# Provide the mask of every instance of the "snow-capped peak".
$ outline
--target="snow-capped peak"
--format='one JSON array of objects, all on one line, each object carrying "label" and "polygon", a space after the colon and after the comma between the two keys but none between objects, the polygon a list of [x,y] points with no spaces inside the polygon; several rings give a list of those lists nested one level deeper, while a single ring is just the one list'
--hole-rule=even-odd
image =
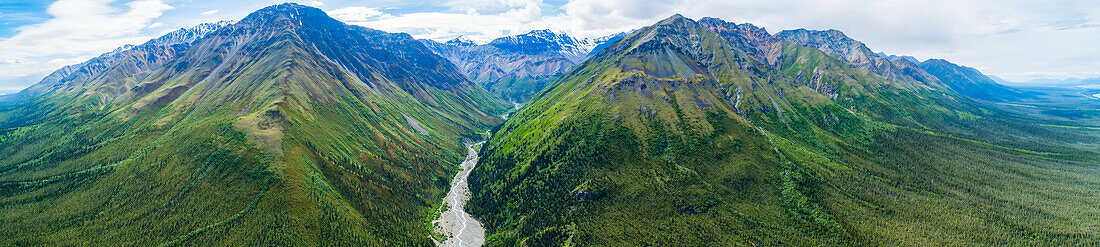
[{"label": "snow-capped peak", "polygon": [[445,44],[454,45],[461,45],[463,46],[476,45],[478,44],[474,41],[465,37],[466,36],[459,36],[455,38],[445,42]]},{"label": "snow-capped peak", "polygon": [[233,21],[218,21],[220,22],[204,23],[188,28],[182,28],[164,35],[155,39],[149,41],[144,44],[163,46],[186,43],[190,43],[201,38],[210,33],[212,33],[223,27],[233,24]]}]

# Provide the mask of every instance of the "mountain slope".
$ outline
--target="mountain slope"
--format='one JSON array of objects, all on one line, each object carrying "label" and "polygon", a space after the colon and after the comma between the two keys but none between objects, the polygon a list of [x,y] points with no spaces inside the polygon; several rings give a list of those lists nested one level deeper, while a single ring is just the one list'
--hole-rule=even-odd
[{"label": "mountain slope", "polygon": [[954,90],[968,96],[979,99],[994,101],[1014,101],[1029,97],[1019,91],[1000,84],[977,70],[969,67],[960,66],[941,59],[931,59],[919,64],[922,69],[937,77],[943,82]]},{"label": "mountain slope", "polygon": [[127,45],[82,63],[64,67],[52,73],[41,81],[22,91],[0,100],[0,106],[6,105],[19,104],[47,93],[69,92],[76,90],[90,94],[99,91],[114,96],[119,94],[134,83],[140,80],[151,71],[155,70],[172,57],[190,47],[191,43],[218,29],[232,23],[227,21],[212,23],[206,23],[188,28],[182,28],[137,46]]},{"label": "mountain slope", "polygon": [[[50,92],[24,105],[0,113],[0,205],[0,235],[5,243],[20,245],[264,245],[356,245],[431,246],[427,224],[465,150],[459,138],[478,138],[484,130],[498,123],[505,104],[465,78],[451,63],[436,55],[407,34],[392,34],[338,22],[318,9],[294,4],[283,4],[265,8],[205,36],[143,76],[126,73],[95,83],[73,84],[72,90]],[[20,112],[45,111],[42,122],[21,121]]]},{"label": "mountain slope", "polygon": [[615,35],[592,39],[579,39],[547,30],[535,30],[525,34],[498,38],[487,44],[481,45],[468,41],[456,39],[443,43],[430,40],[422,40],[431,50],[455,63],[470,79],[502,98],[514,102],[526,102],[551,82],[586,59],[591,52],[600,48],[607,43],[619,39],[622,35]]},{"label": "mountain slope", "polygon": [[[809,234],[795,230],[800,225],[813,226],[837,239],[845,237],[831,215],[805,221],[762,215],[783,215],[788,202],[769,194],[777,189],[773,175],[788,169],[775,165],[784,162],[773,151],[765,132],[752,123],[773,126],[806,121],[794,114],[789,102],[781,98],[776,83],[790,83],[789,79],[774,81],[767,78],[782,76],[768,70],[749,70],[766,66],[733,49],[720,35],[683,17],[676,16],[633,33],[610,46],[559,81],[509,121],[493,137],[482,151],[487,154],[471,176],[473,214],[481,217],[494,235],[488,243],[502,246],[517,245],[540,246],[570,242],[581,245],[607,245],[622,241],[631,245],[713,245],[775,243],[776,239],[761,239],[753,225],[772,225],[784,238],[801,239],[810,238]],[[793,209],[820,213],[816,203]],[[791,192],[791,198],[806,198],[799,192]],[[745,215],[741,209],[761,214]]]},{"label": "mountain slope", "polygon": [[[1096,173],[1095,151],[1061,146],[1028,144],[1048,133],[1082,142],[1092,137],[1037,126],[1033,119],[1000,119],[942,85],[883,76],[810,46],[769,38],[757,29],[713,19],[696,22],[678,15],[625,36],[562,77],[498,128],[481,150],[483,156],[470,177],[471,200],[466,208],[488,228],[488,246],[600,246],[615,245],[660,246],[980,245],[987,244],[1046,245],[1097,243],[1093,222],[1076,217],[1100,212],[1100,196],[1081,196],[1097,191],[1086,185],[1098,180],[1080,174]],[[1005,132],[1033,138],[1028,142],[997,135],[977,135],[988,130],[1007,130],[1024,125],[1030,129]],[[1041,199],[1020,196],[1066,187]],[[963,138],[977,136],[991,142]],[[1049,200],[1067,204],[1044,205]],[[990,181],[991,176],[1011,179]]]},{"label": "mountain slope", "polygon": [[916,81],[931,86],[942,86],[941,82],[926,72],[919,69],[918,64],[906,59],[888,59],[875,54],[863,43],[849,37],[842,32],[834,29],[824,31],[800,29],[782,31],[776,34],[776,38],[818,49],[828,54],[832,55],[857,67],[865,69],[892,80],[907,80]]}]

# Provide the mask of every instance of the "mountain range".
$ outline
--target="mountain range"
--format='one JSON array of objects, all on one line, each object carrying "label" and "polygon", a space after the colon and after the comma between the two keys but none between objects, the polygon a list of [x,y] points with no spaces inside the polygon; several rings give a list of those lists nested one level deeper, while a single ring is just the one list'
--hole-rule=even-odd
[{"label": "mountain range", "polygon": [[[439,243],[435,220],[454,203],[442,201],[449,190],[468,184],[469,201],[457,210],[473,216],[461,225],[484,226],[485,233],[469,234],[488,246],[1084,246],[1100,244],[1100,186],[1100,135],[1095,126],[1003,110],[1030,95],[999,83],[975,69],[936,58],[920,62],[909,56],[878,53],[838,30],[790,30],[773,33],[751,24],[676,15],[628,33],[586,39],[546,30],[499,38],[484,44],[457,39],[441,43],[339,22],[317,8],[290,3],[265,7],[241,19],[181,29],[136,46],[125,46],[82,63],[61,68],[24,91],[0,98],[0,245],[26,246],[59,245],[103,246],[124,245],[193,246],[219,245],[428,246]],[[475,164],[464,179],[459,163]]]},{"label": "mountain range", "polygon": [[[1050,193],[1043,199],[1024,197],[1054,188],[1095,191],[1082,184],[1074,184],[1080,172],[1095,173],[1095,149],[1076,156],[1073,142],[1095,140],[1096,134],[1067,134],[1054,139],[1040,136],[1065,131],[1041,126],[1043,120],[1014,117],[982,107],[983,103],[954,90],[955,78],[936,78],[905,59],[887,61],[837,31],[785,31],[773,36],[751,25],[730,23],[712,17],[696,21],[677,15],[631,33],[606,48],[557,81],[498,128],[481,152],[484,157],[469,177],[472,197],[467,209],[488,226],[487,246],[660,246],[981,245],[993,243],[1013,245],[1067,245],[1096,243],[1092,220],[1062,218],[1058,215],[1089,215],[1100,209],[1087,203],[1040,205],[1045,201],[1097,201],[1098,197],[1075,193]],[[1073,172],[1058,167],[1093,167]]]},{"label": "mountain range", "polygon": [[499,123],[506,104],[466,78],[452,63],[437,55],[407,34],[396,34],[340,23],[320,10],[296,4],[281,4],[262,9],[237,22],[206,25],[169,34],[142,45],[110,53],[58,73],[35,86],[34,98],[0,113],[0,205],[0,233],[9,245],[208,245],[220,243],[351,245],[431,245],[424,220],[436,207],[466,150],[460,139],[479,139],[485,130]]},{"label": "mountain range", "polygon": [[479,44],[458,38],[442,43],[431,40],[421,40],[432,50],[456,64],[472,80],[503,99],[518,103],[526,102],[550,83],[582,62],[592,54],[608,44],[620,39],[623,34],[612,35],[603,37],[578,39],[563,33],[559,33],[548,30],[535,30],[525,34],[497,38],[486,44]]},{"label": "mountain range", "polygon": [[946,84],[956,91],[973,98],[995,101],[1018,101],[1018,100],[1031,97],[1018,90],[999,84],[996,81],[973,68],[957,65],[942,59],[929,59],[919,64],[920,68],[934,75],[944,81],[951,82]]},{"label": "mountain range", "polygon": [[131,45],[126,45],[82,63],[66,66],[46,76],[41,82],[34,84],[30,87],[15,94],[0,96],[0,105],[11,104],[31,99],[47,93],[76,90],[86,88],[95,88],[115,95],[120,94],[119,90],[127,85],[96,85],[108,83],[135,83],[136,78],[119,78],[123,77],[140,77],[145,75],[160,66],[178,53],[190,47],[191,43],[218,29],[231,24],[228,20],[214,23],[206,23],[190,28],[182,28],[137,46]]}]

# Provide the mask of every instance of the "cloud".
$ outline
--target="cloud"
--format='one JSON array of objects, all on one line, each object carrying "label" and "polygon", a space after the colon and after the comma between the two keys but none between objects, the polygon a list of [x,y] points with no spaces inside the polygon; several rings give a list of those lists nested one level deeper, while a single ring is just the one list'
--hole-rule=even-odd
[{"label": "cloud", "polygon": [[444,40],[460,36],[482,43],[500,36],[520,34],[535,29],[551,29],[565,31],[575,36],[592,37],[627,31],[648,25],[677,13],[693,18],[716,17],[740,23],[749,22],[774,32],[797,28],[820,29],[837,29],[879,51],[894,54],[912,55],[921,59],[944,58],[978,68],[987,73],[1001,75],[1010,80],[1022,80],[1044,74],[1056,77],[1074,74],[1088,74],[1100,66],[1100,46],[1087,44],[1100,38],[1099,25],[1100,4],[1080,1],[1056,0],[1039,2],[1022,0],[830,0],[808,1],[744,0],[736,1],[676,0],[660,1],[634,0],[571,0],[559,6],[549,6],[537,0],[511,0],[489,1],[456,0],[442,4],[451,9],[436,12],[400,14],[385,18],[343,19],[352,23],[393,32],[407,32],[419,38]]},{"label": "cloud", "polygon": [[760,0],[718,1],[674,0],[654,3],[636,0],[571,0],[562,7],[574,29],[605,31],[618,30],[647,25],[675,13],[681,13],[691,18],[716,17],[740,23],[748,22],[766,28],[772,32],[797,28],[822,29],[837,29],[867,44],[872,49],[889,53],[913,55],[919,58],[944,58],[978,68],[987,73],[1001,75],[1010,80],[1025,80],[1046,75],[1050,77],[1064,77],[1070,75],[1095,74],[1100,64],[1100,46],[1088,44],[1100,38],[1100,32],[1096,32],[1100,15],[1100,5],[1095,2],[1062,0],[1040,1],[1012,0],[844,0],[788,1]]},{"label": "cloud", "polygon": [[381,18],[390,18],[391,16],[382,12],[377,9],[368,7],[349,7],[333,10],[326,12],[332,17],[345,22],[363,22],[380,19]]},{"label": "cloud", "polygon": [[[668,0],[664,1],[624,0],[436,0],[424,2],[381,1],[393,4],[356,6],[356,2],[308,1],[311,6],[331,6],[327,11],[333,17],[349,23],[392,32],[407,32],[418,38],[445,40],[461,36],[483,43],[501,36],[521,34],[536,29],[551,29],[582,37],[595,37],[640,28],[677,13],[696,19],[709,16],[739,23],[753,23],[774,33],[781,30],[799,28],[840,30],[877,51],[925,58],[943,58],[1012,80],[1040,77],[1060,77],[1100,73],[1100,46],[1091,43],[1100,39],[1100,4],[1090,1],[1058,0],[1039,1],[1019,0],[831,0],[803,1],[779,0]],[[10,38],[0,39],[0,85],[33,75],[38,78],[65,64],[55,59],[73,59],[78,62],[127,43],[140,43],[152,37],[155,29],[190,21],[205,14],[224,16],[240,15],[261,3],[254,1],[191,0],[188,7],[181,6],[180,15],[160,17],[171,7],[163,2],[177,0],[59,0],[50,5],[48,13],[54,17],[39,23],[18,28]]]},{"label": "cloud", "polygon": [[[151,38],[142,34],[142,30],[155,25],[153,21],[172,7],[159,0],[137,0],[127,2],[120,7],[111,0],[58,0],[48,7],[47,12],[52,18],[41,23],[16,28],[16,34],[8,38],[0,39],[0,61],[18,61],[14,63],[0,63],[0,83],[19,83],[11,81],[33,75],[41,76],[64,65],[58,61],[68,62],[86,59],[117,47],[121,44],[142,42]],[[37,81],[24,82],[25,86]]]},{"label": "cloud", "polygon": [[686,5],[685,1],[659,1],[653,2],[641,0],[571,0],[562,7],[577,30],[605,31],[610,30],[622,30],[626,28],[635,28],[650,24],[660,19],[676,13],[685,13],[677,6]]},{"label": "cloud", "polygon": [[347,11],[349,7],[328,12],[336,18],[351,24],[369,27],[391,32],[404,32],[412,34],[418,38],[442,40],[454,38],[460,36],[479,42],[485,42],[501,36],[524,33],[534,29],[551,29],[567,31],[569,23],[560,15],[547,16],[543,8],[546,4],[538,0],[508,0],[486,1],[458,0],[441,4],[451,9],[444,12],[426,12],[391,15],[372,8],[356,12]]},{"label": "cloud", "polygon": [[201,15],[208,16],[208,15],[212,15],[218,12],[219,10],[217,9],[213,9],[215,10],[206,11],[201,13]]}]

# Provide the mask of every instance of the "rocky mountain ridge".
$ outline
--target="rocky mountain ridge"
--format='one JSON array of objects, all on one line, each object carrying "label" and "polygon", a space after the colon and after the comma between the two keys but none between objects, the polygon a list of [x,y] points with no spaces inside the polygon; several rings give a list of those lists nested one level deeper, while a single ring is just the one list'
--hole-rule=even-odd
[{"label": "rocky mountain ridge", "polygon": [[613,35],[596,38],[575,38],[563,33],[546,30],[535,30],[528,33],[498,38],[486,44],[479,44],[458,38],[442,43],[430,40],[421,40],[432,50],[453,62],[472,80],[504,99],[514,102],[526,102],[552,81],[582,62],[594,51],[622,35]]},{"label": "rocky mountain ridge", "polygon": [[[1021,209],[1004,203],[1039,203],[1019,196],[1046,190],[1016,185],[1016,181],[1057,187],[1069,185],[1078,174],[1060,169],[1096,161],[1066,157],[1050,162],[1040,152],[996,152],[1004,147],[1055,148],[1028,145],[1054,129],[1037,126],[1042,120],[1020,118],[990,110],[984,102],[972,100],[928,75],[925,82],[914,80],[897,67],[883,67],[884,76],[847,60],[886,64],[884,58],[837,55],[841,52],[862,52],[860,43],[840,42],[846,46],[803,40],[806,44],[774,38],[761,29],[711,18],[697,21],[676,15],[625,35],[558,80],[512,115],[484,145],[480,160],[469,177],[471,199],[466,209],[487,227],[487,246],[838,246],[977,245],[1001,243],[1028,245],[1090,244],[1098,242],[1084,220],[1075,220],[1067,227],[1054,215],[1080,215],[1100,212],[1100,208],[1079,204],[1066,212],[1058,206]],[[1027,170],[1013,182],[990,184],[987,176],[966,176],[975,170],[997,176],[1016,173]],[[1076,201],[1081,193],[1051,193],[1060,200]],[[1024,222],[1037,222],[1042,227],[1013,227]],[[1030,169],[1037,161],[1050,168]],[[839,38],[839,32],[823,32],[830,37]],[[1072,188],[1097,191],[1082,184]]]},{"label": "rocky mountain ridge", "polygon": [[266,7],[232,23],[191,41],[190,35],[172,36],[105,56],[123,58],[109,64],[94,60],[67,76],[88,79],[64,80],[23,104],[0,111],[0,204],[12,206],[0,209],[0,245],[116,245],[120,243],[173,246],[237,245],[248,243],[257,245],[426,246],[432,243],[423,221],[439,206],[451,177],[467,150],[461,140],[481,138],[485,130],[497,125],[507,105],[466,78],[452,63],[437,55],[409,35],[344,24],[316,8],[290,3]]},{"label": "rocky mountain ridge", "polygon": [[20,104],[46,93],[58,90],[69,91],[81,88],[85,91],[103,90],[114,96],[120,94],[125,85],[102,85],[92,86],[87,84],[105,83],[93,81],[121,80],[121,74],[129,74],[135,76],[125,83],[141,80],[143,75],[158,68],[165,62],[184,50],[190,47],[191,43],[233,22],[227,21],[204,23],[188,28],[182,28],[171,32],[138,45],[125,45],[81,63],[66,66],[53,72],[37,83],[18,93],[0,99],[0,105]]}]

